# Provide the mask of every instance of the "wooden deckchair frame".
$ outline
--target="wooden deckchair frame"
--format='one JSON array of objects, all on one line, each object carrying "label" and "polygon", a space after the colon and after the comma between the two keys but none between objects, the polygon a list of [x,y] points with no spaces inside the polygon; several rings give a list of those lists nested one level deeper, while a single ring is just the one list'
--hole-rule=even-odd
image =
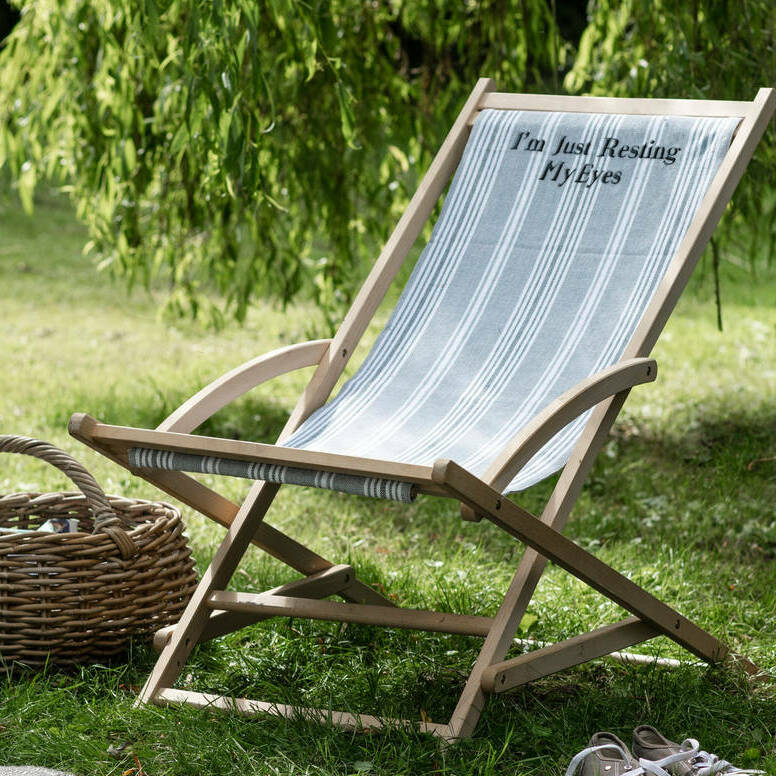
[{"label": "wooden deckchair frame", "polygon": [[[725,645],[561,534],[585,479],[632,386],[655,379],[657,367],[649,355],[724,210],[776,106],[774,89],[761,89],[753,102],[575,97],[498,93],[491,79],[479,80],[334,338],[282,348],[238,367],[193,396],[153,431],[105,425],[82,413],[72,416],[70,434],[229,529],[178,624],[161,630],[154,640],[160,656],[136,702],[185,703],[197,706],[316,719],[347,728],[377,727],[406,721],[190,692],[173,688],[194,645],[272,616],[290,616],[484,636],[484,643],[449,723],[419,722],[421,729],[451,742],[472,735],[488,693],[501,691],[664,634],[709,663],[729,656]],[[742,117],[735,136],[682,242],[618,364],[579,384],[543,411],[509,443],[481,479],[445,459],[427,467],[190,435],[191,431],[230,401],[268,379],[306,366],[317,367],[278,439],[282,442],[316,409],[325,403],[460,160],[471,127],[478,112],[483,108],[600,113]],[[280,486],[257,481],[239,507],[187,475],[173,471],[131,469],[127,452],[133,445],[395,479],[414,483],[419,492],[459,500],[465,519],[487,519],[528,545],[495,618],[402,609],[360,580],[350,566],[336,565],[262,521]],[[549,559],[632,613],[628,619],[506,661],[505,656]],[[554,433],[590,407],[594,409],[539,519],[502,496],[501,491]],[[305,577],[261,594],[225,592],[226,586],[251,541]],[[321,600],[336,593],[344,602]]]}]

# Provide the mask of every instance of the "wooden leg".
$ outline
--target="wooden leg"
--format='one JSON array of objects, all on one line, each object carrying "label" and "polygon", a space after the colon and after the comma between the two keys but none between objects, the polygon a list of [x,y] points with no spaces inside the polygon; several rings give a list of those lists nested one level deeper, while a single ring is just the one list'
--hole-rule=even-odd
[{"label": "wooden leg", "polygon": [[179,675],[186,660],[202,634],[212,611],[207,605],[207,599],[213,590],[224,588],[232,576],[272,502],[280,486],[267,483],[257,483],[251,489],[199,584],[174,631],[170,640],[163,650],[136,703],[140,705],[152,701],[161,688],[171,687]]},{"label": "wooden leg", "polygon": [[546,564],[546,559],[538,557],[532,549],[527,548],[499,609],[450,720],[449,724],[455,738],[468,738],[473,734],[486,700],[486,695],[482,688],[482,674],[493,663],[503,660],[507,653],[536,586]]},{"label": "wooden leg", "polygon": [[[556,523],[563,523],[578,492],[577,478],[584,466],[574,461],[575,473],[557,502],[555,493],[544,515],[551,518],[544,523],[502,497],[488,485],[449,461],[435,466],[433,479],[440,489],[534,548],[526,552],[497,618],[491,623],[471,623],[460,616],[453,627],[461,632],[488,631],[486,643],[454,715],[443,736],[447,741],[471,734],[482,707],[482,688],[517,669],[503,658],[546,563],[539,552],[638,616],[642,622],[622,627],[632,637],[631,631],[663,633],[710,662],[721,659],[727,651],[724,645],[554,530]],[[259,537],[272,553],[291,564],[329,563],[313,553],[300,562],[299,557],[312,552],[278,532],[274,538],[261,522],[279,487],[266,484],[256,485],[235,515],[234,505],[180,473],[154,472],[155,483],[180,498],[188,499],[200,512],[216,511],[230,526],[229,532],[142,692],[139,702],[151,701],[175,681],[188,654],[201,636],[233,626],[236,620],[225,615],[243,608],[243,602],[221,592],[250,542]],[[268,598],[265,602],[246,598],[247,610],[262,615],[293,610],[328,619],[374,618],[375,622],[384,619],[385,599],[364,607],[329,602],[315,603],[303,597],[286,596],[284,601]],[[546,670],[562,663],[570,665],[578,646],[587,655],[614,641],[609,635],[593,633],[533,656],[530,663]],[[427,616],[436,617],[437,613],[408,612],[389,619],[410,627],[428,628]],[[623,637],[619,626],[615,626],[618,639]],[[219,610],[212,620],[209,609]],[[224,511],[224,503],[233,509]],[[367,588],[367,595],[377,594]]]},{"label": "wooden leg", "polygon": [[[141,477],[225,527],[230,527],[239,508],[236,504],[185,474],[173,471],[143,470]],[[335,567],[333,563],[262,520],[250,542],[295,570],[308,576]],[[342,591],[342,596],[350,601],[375,605],[396,606],[392,601],[352,575],[349,583]]]},{"label": "wooden leg", "polygon": [[[482,689],[482,673],[492,664],[504,659],[546,566],[547,560],[531,547],[527,547],[496,617],[491,632],[486,639],[451,719],[450,728],[459,739],[471,736],[478,722],[486,697]],[[565,466],[541,517],[542,522],[558,531],[562,531],[596,457],[629,393],[626,389],[596,407],[569,461]],[[477,513],[462,502],[462,510],[470,517]]]}]

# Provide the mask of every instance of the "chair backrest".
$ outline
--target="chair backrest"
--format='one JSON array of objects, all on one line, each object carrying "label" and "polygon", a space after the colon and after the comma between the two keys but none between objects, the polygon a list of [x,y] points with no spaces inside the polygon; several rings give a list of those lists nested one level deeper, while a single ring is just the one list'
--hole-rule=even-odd
[{"label": "chair backrest", "polygon": [[[418,463],[446,456],[481,475],[513,435],[544,406],[579,381],[620,359],[691,223],[728,148],[740,118],[598,114],[486,109],[478,115],[435,229],[389,321],[362,366],[335,399],[312,415],[286,443],[292,446]],[[564,465],[587,419],[583,416],[561,432],[533,458],[505,490],[521,490]]]}]

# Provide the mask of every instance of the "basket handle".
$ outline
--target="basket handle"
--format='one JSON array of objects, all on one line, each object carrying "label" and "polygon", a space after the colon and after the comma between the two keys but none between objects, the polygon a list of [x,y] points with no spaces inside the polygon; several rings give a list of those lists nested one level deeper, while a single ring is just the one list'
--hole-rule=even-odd
[{"label": "basket handle", "polygon": [[112,509],[104,492],[91,474],[77,461],[68,454],[49,443],[32,438],[16,435],[0,435],[0,453],[4,452],[27,455],[41,459],[63,472],[78,488],[83,494],[94,518],[94,533],[99,531],[107,534],[115,543],[121,554],[122,558],[127,559],[137,554],[138,550],[133,540],[127,532],[131,527],[127,521]]}]

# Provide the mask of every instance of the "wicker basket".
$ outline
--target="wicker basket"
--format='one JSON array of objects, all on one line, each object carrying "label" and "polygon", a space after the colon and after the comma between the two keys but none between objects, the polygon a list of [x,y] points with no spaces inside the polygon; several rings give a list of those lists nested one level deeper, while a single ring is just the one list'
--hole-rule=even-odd
[{"label": "wicker basket", "polygon": [[[101,660],[125,650],[131,636],[150,637],[158,629],[178,620],[196,585],[196,576],[179,511],[170,504],[106,496],[91,475],[69,455],[45,442],[18,436],[0,436],[0,451],[36,456],[61,470],[74,482],[81,492],[18,493],[0,497],[0,660],[7,666],[12,660],[35,666],[46,662],[65,665]],[[46,533],[33,530],[52,518],[78,518],[79,533]],[[12,533],[6,529],[32,529],[29,533]]]}]

